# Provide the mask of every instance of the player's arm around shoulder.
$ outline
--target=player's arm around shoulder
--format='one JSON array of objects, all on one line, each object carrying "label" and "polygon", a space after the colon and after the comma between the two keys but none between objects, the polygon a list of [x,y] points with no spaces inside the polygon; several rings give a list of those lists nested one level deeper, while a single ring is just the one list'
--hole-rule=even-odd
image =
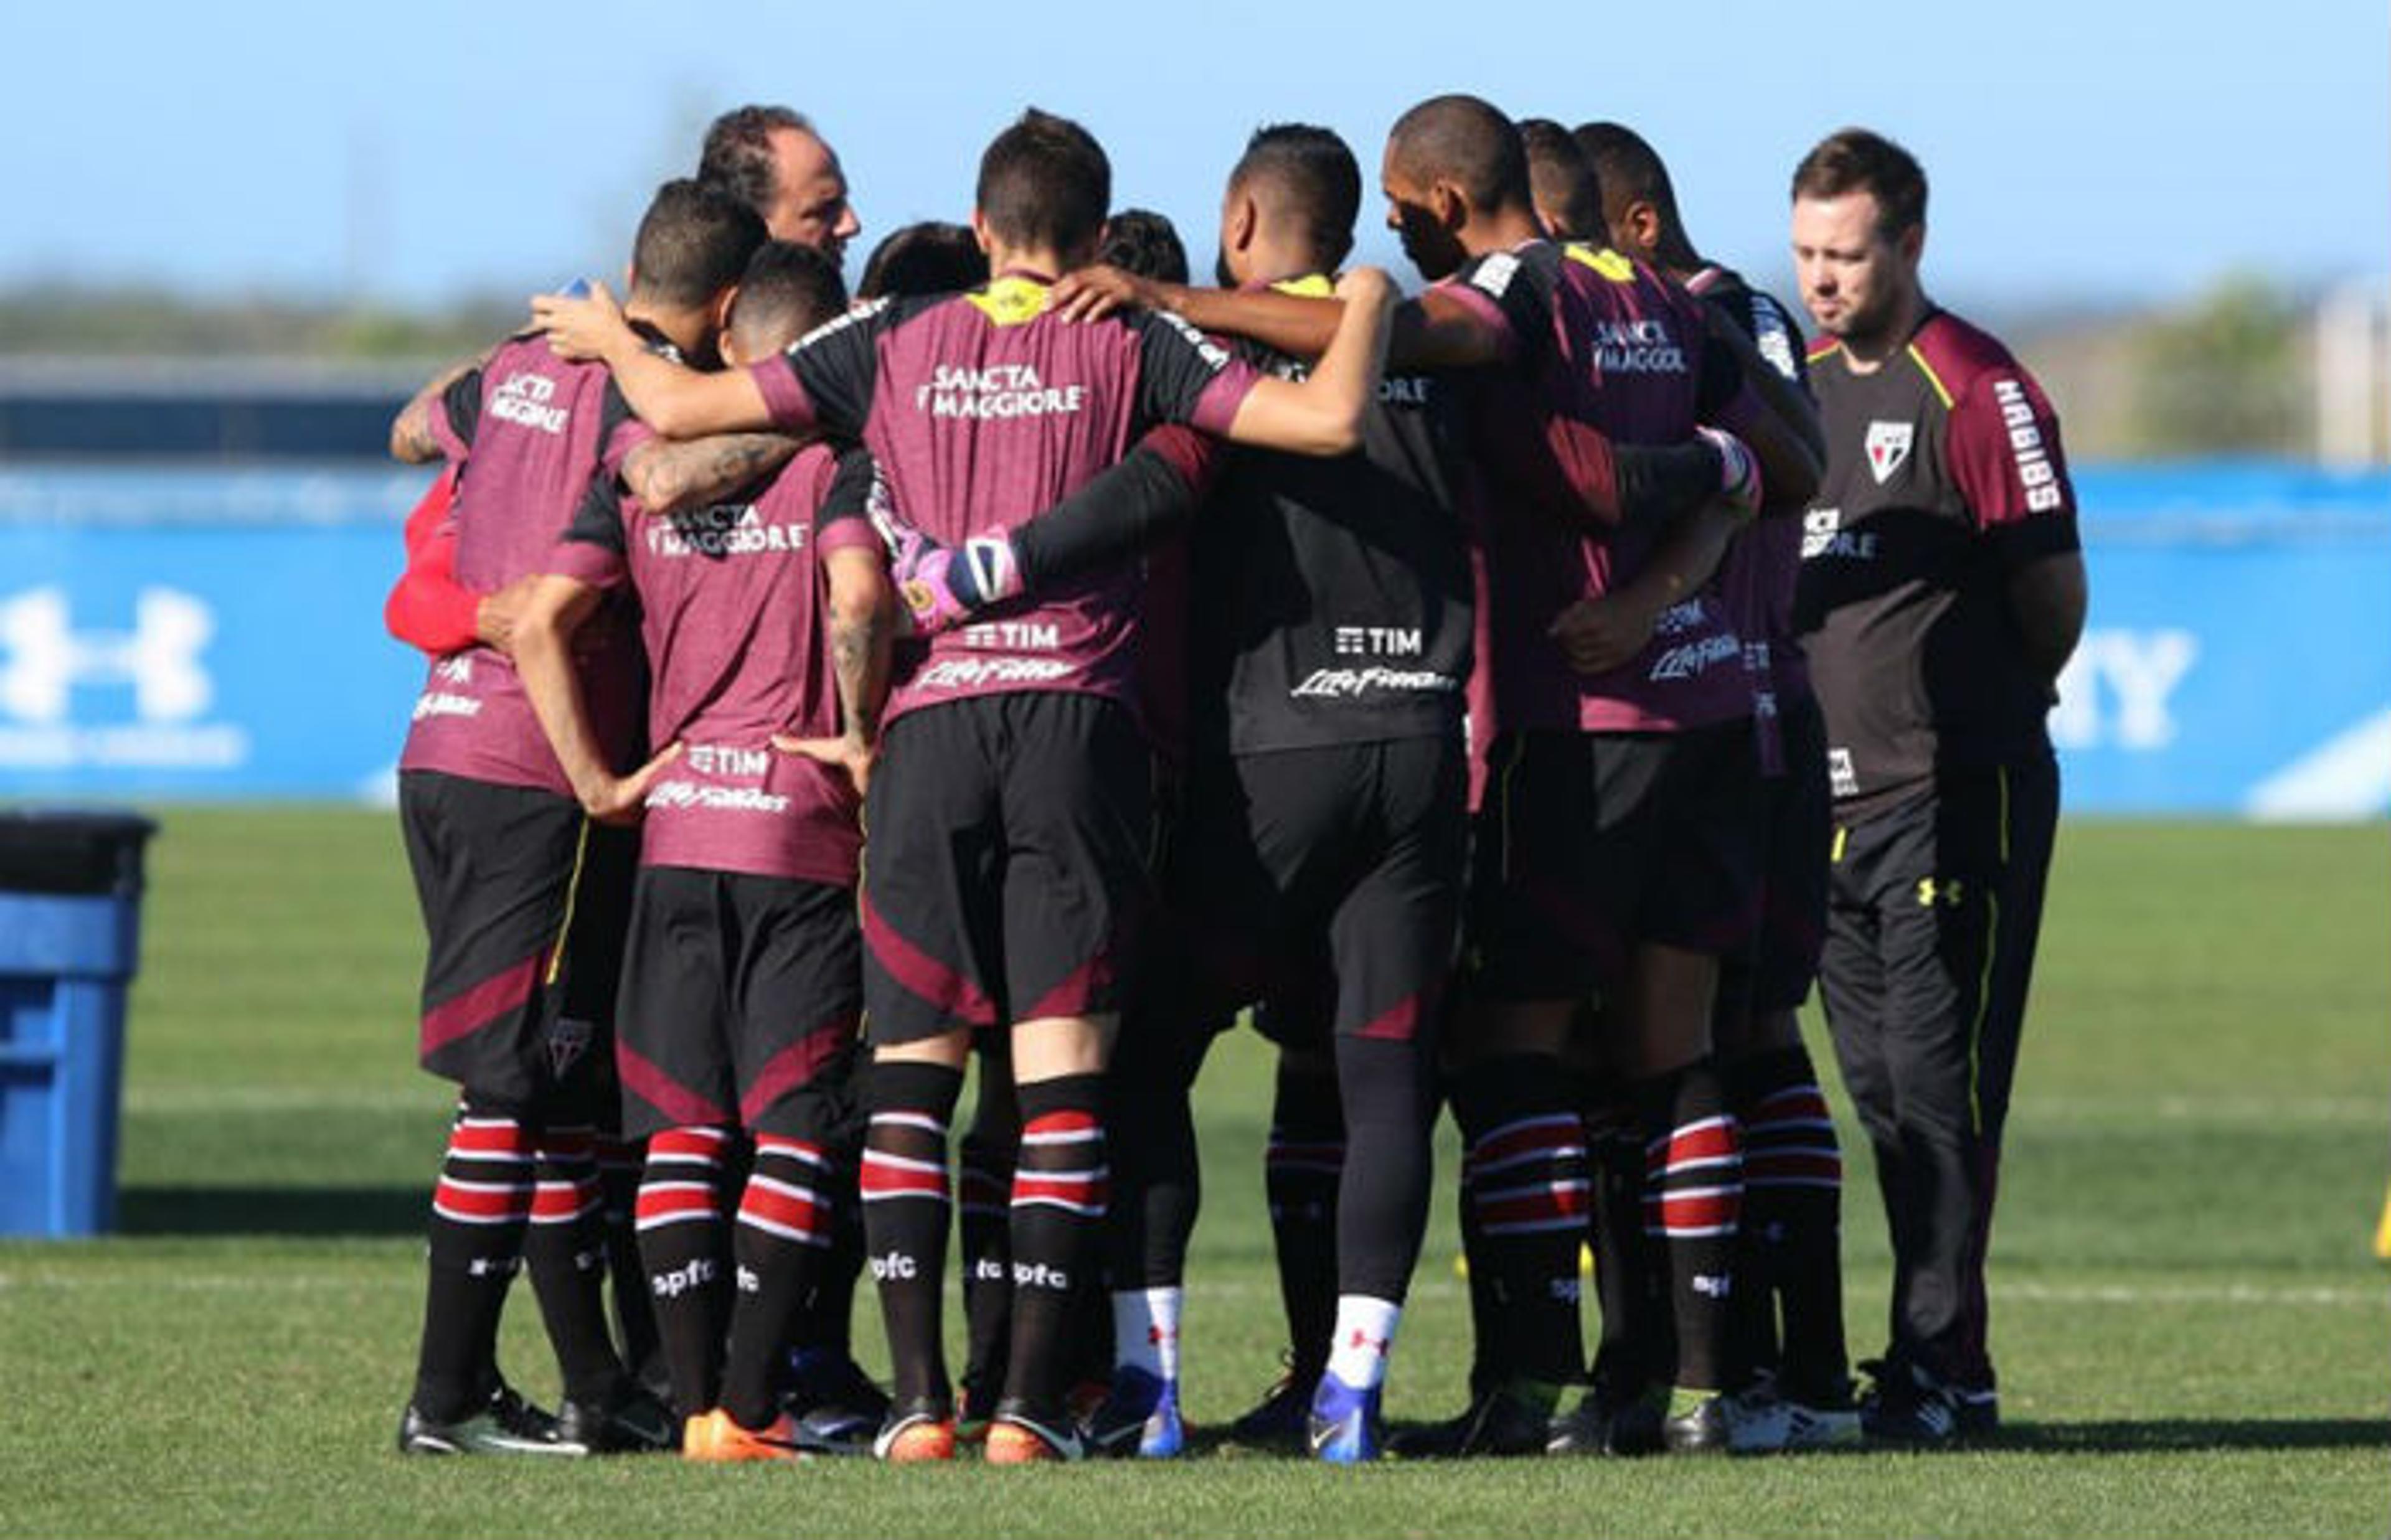
[{"label": "player's arm around shoulder", "polygon": [[663,436],[678,439],[769,428],[776,425],[774,409],[758,377],[765,371],[786,366],[773,359],[755,368],[702,373],[652,350],[627,322],[619,305],[603,284],[593,284],[588,295],[541,294],[531,301],[532,328],[546,335],[552,353],[568,360],[603,362],[635,413]]},{"label": "player's arm around shoulder", "polygon": [[1343,305],[1335,334],[1308,379],[1299,382],[1269,377],[1259,378],[1238,407],[1226,435],[1234,442],[1316,456],[1334,456],[1351,452],[1362,444],[1362,422],[1375,397],[1384,369],[1390,325],[1398,296],[1391,279],[1381,270],[1364,267],[1351,271],[1338,279],[1337,293]]}]

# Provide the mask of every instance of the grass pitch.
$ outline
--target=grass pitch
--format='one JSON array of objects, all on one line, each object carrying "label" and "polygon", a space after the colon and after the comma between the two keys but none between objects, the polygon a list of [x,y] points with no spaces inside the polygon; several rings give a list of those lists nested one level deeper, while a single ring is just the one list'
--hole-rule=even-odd
[{"label": "grass pitch", "polygon": [[[411,1007],[420,939],[392,819],[355,811],[174,811],[157,847],[124,1099],[123,1237],[94,1244],[0,1243],[0,1535],[328,1534],[635,1536],[1314,1536],[2381,1534],[2391,1515],[2391,1298],[2366,1245],[2384,1190],[2391,1073],[2391,830],[2073,825],[2063,832],[2010,1133],[1992,1279],[2008,1432],[1994,1447],[1958,1455],[1861,1454],[1739,1462],[1532,1462],[1330,1470],[1269,1457],[1221,1456],[1164,1467],[898,1471],[851,1463],[726,1471],[654,1459],[531,1469],[501,1462],[401,1462],[389,1444],[411,1376],[422,1217],[446,1098],[412,1067]],[[1225,1420],[1273,1376],[1280,1332],[1257,1168],[1268,1102],[1265,1058],[1246,1037],[1225,1041],[1201,1090],[1209,1196],[1192,1265],[1188,1393],[1198,1422]],[[1389,1392],[1396,1418],[1440,1416],[1458,1403],[1467,1327],[1443,1192]],[[1880,1345],[1888,1257],[1864,1150],[1850,1146],[1847,1258],[1855,1349]],[[554,1390],[526,1292],[509,1327],[505,1360],[535,1396]],[[858,1341],[878,1343],[868,1301]]]}]

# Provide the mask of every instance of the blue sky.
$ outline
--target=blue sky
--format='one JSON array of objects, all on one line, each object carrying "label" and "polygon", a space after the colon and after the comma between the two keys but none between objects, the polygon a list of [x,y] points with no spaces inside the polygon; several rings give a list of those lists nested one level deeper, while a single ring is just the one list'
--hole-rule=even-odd
[{"label": "blue sky", "polygon": [[[1648,135],[1671,162],[1695,237],[1711,254],[1771,276],[1780,269],[1786,175],[1808,144],[1843,122],[1867,122],[1908,143],[1931,173],[1929,284],[1945,299],[2000,306],[2178,297],[2231,268],[2265,268],[2301,283],[2391,269],[2391,9],[2377,0],[2277,0],[2264,7],[2024,0],[2004,5],[1616,6],[1391,3],[1370,9],[1232,3],[1156,9],[1070,0],[985,11],[941,5],[510,5],[501,0],[419,0],[392,7],[292,3],[83,6],[36,0],[10,19],[11,83],[0,96],[0,177],[12,207],[0,226],[0,285],[39,277],[155,281],[219,294],[278,290],[417,302],[540,287],[574,272],[614,272],[653,185],[691,169],[705,120],[741,100],[786,102],[812,114],[843,154],[871,239],[907,220],[963,214],[979,148],[1029,100],[1083,120],[1113,153],[1118,198],[1171,213],[1207,267],[1221,175],[1253,125],[1292,118],[1340,129],[1373,173],[1386,125],[1409,102],[1441,90],[1470,89],[1519,115],[1620,119]],[[1392,245],[1373,236],[1364,255],[1401,266]]]}]

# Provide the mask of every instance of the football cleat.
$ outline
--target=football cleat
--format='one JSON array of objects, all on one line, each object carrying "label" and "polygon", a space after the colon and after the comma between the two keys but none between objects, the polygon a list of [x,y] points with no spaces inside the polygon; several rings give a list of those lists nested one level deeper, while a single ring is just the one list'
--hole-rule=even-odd
[{"label": "football cleat", "polygon": [[593,1455],[666,1452],[678,1447],[682,1434],[674,1414],[665,1404],[634,1381],[627,1381],[612,1396],[598,1402],[563,1401],[555,1415],[558,1436],[565,1442],[580,1444]]},{"label": "football cleat", "polygon": [[1785,1411],[1787,1436],[1783,1447],[1790,1452],[1856,1445],[1863,1438],[1859,1409],[1847,1380],[1817,1393],[1779,1382],[1769,1389]]},{"label": "football cleat", "polygon": [[1342,1381],[1333,1374],[1322,1374],[1307,1413],[1307,1443],[1312,1457],[1327,1463],[1348,1465],[1369,1463],[1380,1457],[1384,1433],[1380,1417],[1381,1388],[1358,1389]]},{"label": "football cleat", "polygon": [[1551,1435],[1550,1399],[1531,1387],[1505,1385],[1481,1392],[1461,1415],[1449,1420],[1403,1431],[1388,1438],[1388,1452],[1403,1458],[1501,1457],[1544,1453]]},{"label": "football cleat", "polygon": [[1729,1453],[1732,1442],[1732,1416],[1727,1397],[1716,1392],[1679,1390],[1671,1392],[1668,1411],[1661,1426],[1663,1448],[1672,1455],[1707,1455]]},{"label": "football cleat", "polygon": [[808,1457],[797,1443],[794,1420],[783,1411],[763,1431],[743,1428],[724,1409],[717,1408],[690,1418],[685,1426],[681,1449],[685,1460],[711,1463],[736,1463],[764,1461],[798,1461]]},{"label": "football cleat", "polygon": [[898,1464],[950,1461],[955,1458],[955,1423],[943,1404],[923,1402],[892,1405],[871,1448],[873,1457],[886,1463]]},{"label": "football cleat", "polygon": [[1260,1403],[1234,1421],[1227,1431],[1231,1442],[1250,1446],[1300,1449],[1307,1442],[1311,1401],[1322,1376],[1316,1372],[1307,1375],[1291,1369],[1267,1390]]},{"label": "football cleat", "polygon": [[1663,1405],[1651,1398],[1634,1397],[1622,1401],[1616,1392],[1598,1381],[1581,1400],[1576,1409],[1552,1421],[1545,1447],[1546,1454],[1579,1456],[1631,1456],[1656,1452],[1661,1447],[1659,1427]]},{"label": "football cleat", "polygon": [[794,1417],[798,1445],[811,1453],[850,1456],[867,1455],[889,1405],[889,1397],[847,1353],[818,1349],[798,1349],[790,1354],[790,1386],[782,1399],[784,1408]]},{"label": "football cleat", "polygon": [[1017,1400],[1000,1401],[987,1435],[984,1457],[988,1463],[1002,1465],[1079,1461],[1089,1454],[1087,1444],[1067,1416],[1040,1416]]},{"label": "football cleat", "polygon": [[484,1405],[454,1421],[439,1422],[427,1418],[410,1404],[405,1410],[397,1437],[398,1452],[408,1456],[470,1455],[521,1456],[541,1457],[582,1457],[589,1453],[588,1446],[560,1438],[556,1419],[501,1383]]},{"label": "football cleat", "polygon": [[1126,1366],[1116,1368],[1108,1394],[1088,1418],[1084,1427],[1091,1454],[1154,1459],[1174,1457],[1184,1452],[1185,1431],[1176,1380],[1164,1380],[1139,1367]]},{"label": "football cleat", "polygon": [[[1871,1377],[1871,1386],[1859,1402],[1860,1426],[1868,1437],[1886,1442],[1922,1446],[1946,1446],[1957,1443],[1962,1434],[1960,1393],[1924,1367],[1895,1358],[1866,1361],[1859,1367]],[[1997,1402],[1992,1416],[1997,1423]]]}]

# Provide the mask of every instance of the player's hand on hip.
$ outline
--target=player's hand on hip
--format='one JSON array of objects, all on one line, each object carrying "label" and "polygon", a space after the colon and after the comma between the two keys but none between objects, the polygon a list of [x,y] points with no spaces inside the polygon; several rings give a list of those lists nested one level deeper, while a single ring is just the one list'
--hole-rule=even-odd
[{"label": "player's hand on hip", "polygon": [[1049,291],[1046,307],[1071,322],[1092,322],[1128,308],[1161,309],[1158,291],[1147,281],[1113,267],[1099,264],[1079,269],[1065,275]]},{"label": "player's hand on hip", "polygon": [[481,597],[476,606],[475,629],[478,641],[511,657],[514,632],[524,612],[528,599],[540,582],[540,573],[526,573],[494,593]]},{"label": "player's hand on hip", "polygon": [[1643,607],[1618,596],[1583,598],[1565,609],[1547,630],[1575,671],[1591,675],[1610,672],[1635,658],[1649,641],[1658,618]]},{"label": "player's hand on hip", "polygon": [[680,754],[683,745],[675,741],[630,774],[605,779],[581,796],[586,814],[594,822],[614,827],[637,824],[643,815],[645,801],[653,784]]},{"label": "player's hand on hip", "polygon": [[538,294],[531,300],[531,328],[545,334],[552,352],[563,358],[578,361],[602,359],[610,347],[628,327],[619,304],[603,283],[591,283],[586,296]]},{"label": "player's hand on hip", "polygon": [[844,773],[859,799],[864,797],[876,759],[875,746],[849,734],[833,738],[807,738],[777,734],[770,739],[774,750],[795,756],[808,759]]}]

